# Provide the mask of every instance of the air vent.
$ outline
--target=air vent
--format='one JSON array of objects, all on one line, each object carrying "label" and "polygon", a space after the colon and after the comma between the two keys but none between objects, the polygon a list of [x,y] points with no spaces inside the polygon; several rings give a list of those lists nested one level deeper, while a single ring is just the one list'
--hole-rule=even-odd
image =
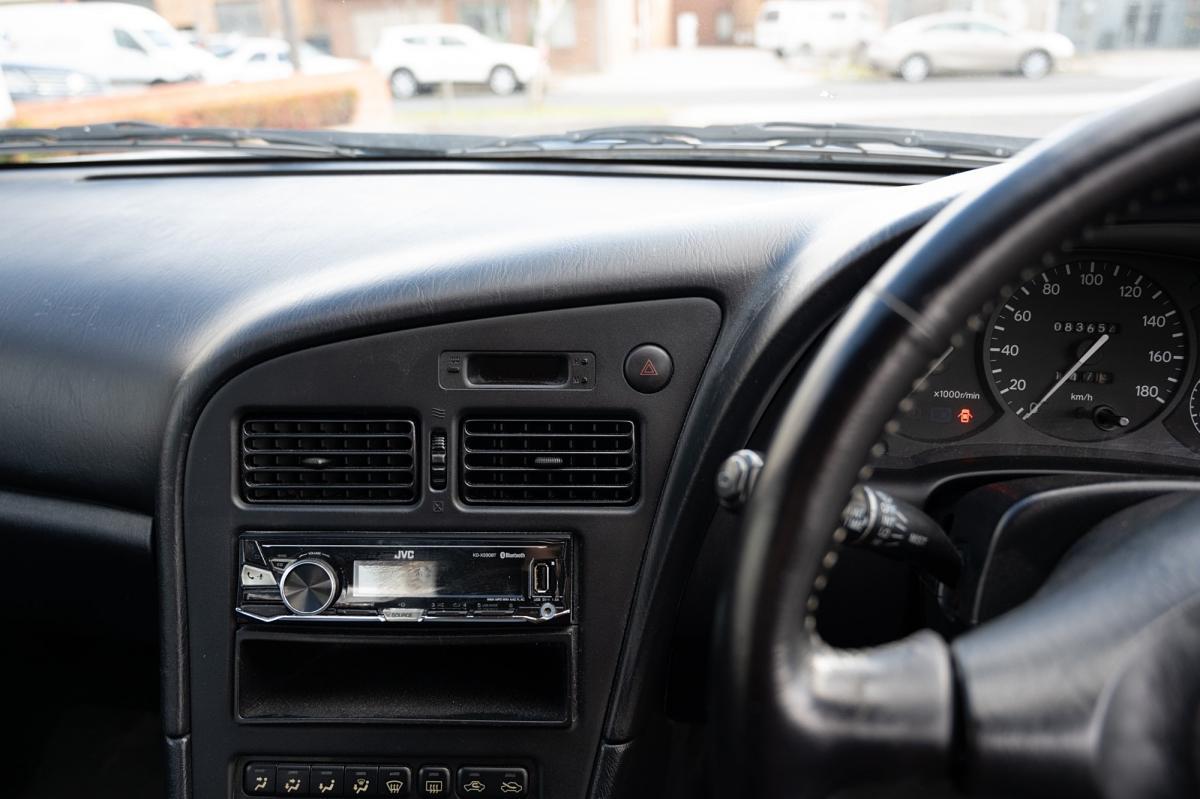
[{"label": "air vent", "polygon": [[241,433],[243,495],[248,502],[299,503],[413,503],[417,496],[414,423],[404,419],[251,419],[243,422]]},{"label": "air vent", "polygon": [[463,499],[469,503],[488,504],[627,505],[637,498],[637,453],[635,424],[628,420],[502,419],[471,419],[463,424],[461,483]]}]

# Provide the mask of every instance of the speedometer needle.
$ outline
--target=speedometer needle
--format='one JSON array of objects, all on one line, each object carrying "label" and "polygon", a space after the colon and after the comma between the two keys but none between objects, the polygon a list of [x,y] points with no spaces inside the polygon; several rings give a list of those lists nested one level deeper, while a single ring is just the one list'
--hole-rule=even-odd
[{"label": "speedometer needle", "polygon": [[1062,376],[1039,400],[1031,405],[1029,410],[1022,418],[1026,421],[1039,410],[1041,406],[1065,384],[1075,372],[1085,364],[1110,338],[1109,334],[1103,334]]}]

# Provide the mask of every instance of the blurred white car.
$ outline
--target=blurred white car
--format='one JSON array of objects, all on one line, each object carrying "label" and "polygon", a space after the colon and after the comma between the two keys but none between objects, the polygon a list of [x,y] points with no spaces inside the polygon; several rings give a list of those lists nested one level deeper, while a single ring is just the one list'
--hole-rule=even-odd
[{"label": "blurred white car", "polygon": [[15,115],[15,107],[9,92],[4,74],[0,69],[0,126],[8,123]]},{"label": "blurred white car", "polygon": [[852,55],[861,52],[869,42],[879,35],[881,28],[874,6],[862,0],[768,0],[761,8],[755,24],[754,43],[757,48],[771,51],[781,57],[794,55],[817,56]]},{"label": "blurred white car", "polygon": [[523,45],[496,42],[465,25],[439,24],[388,27],[382,31],[380,40],[371,57],[372,64],[387,80],[395,98],[410,98],[426,87],[444,83],[485,84],[496,95],[509,95],[531,82],[544,67],[542,56],[535,48]]},{"label": "blurred white car", "polygon": [[[295,71],[290,56],[290,46],[282,39],[259,37],[242,38],[231,50],[220,57],[216,66],[210,71],[209,82],[218,83],[265,81],[291,77]],[[309,75],[332,74],[351,72],[361,67],[360,61],[331,56],[306,43],[300,43],[299,48],[301,74]]]},{"label": "blurred white car", "polygon": [[1017,73],[1031,79],[1041,78],[1050,73],[1056,65],[1074,56],[1075,47],[1068,37],[1052,32],[1016,30],[991,17],[964,13],[942,13],[913,18],[891,28],[868,47],[868,61],[875,68],[913,82],[920,81],[934,74],[961,73]]}]

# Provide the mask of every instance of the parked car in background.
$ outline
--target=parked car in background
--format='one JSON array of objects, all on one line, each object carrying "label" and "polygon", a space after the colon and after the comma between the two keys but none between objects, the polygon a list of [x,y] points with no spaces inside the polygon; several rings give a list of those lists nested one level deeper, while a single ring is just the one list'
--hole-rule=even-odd
[{"label": "parked car in background", "polygon": [[233,53],[246,37],[239,34],[220,33],[203,36],[198,38],[198,46],[219,58],[224,58]]},{"label": "parked car in background", "polygon": [[1058,33],[1015,29],[994,18],[966,13],[940,13],[913,18],[891,28],[868,47],[868,61],[874,68],[900,77],[911,82],[921,81],[934,74],[965,73],[1015,73],[1031,79],[1039,79],[1050,73],[1057,65],[1074,56],[1075,48],[1070,39]]},{"label": "parked car in background", "polygon": [[529,84],[544,67],[544,60],[535,48],[523,45],[497,42],[464,25],[440,24],[389,27],[383,30],[379,42],[371,57],[372,64],[387,80],[395,98],[409,98],[428,87],[443,83],[484,84],[496,95],[509,95]]},{"label": "parked car in background", "polygon": [[755,26],[755,46],[775,53],[781,57],[796,55],[823,56],[853,55],[862,52],[870,41],[879,35],[881,28],[876,11],[871,5],[861,0],[768,0],[761,8]]},{"label": "parked car in background", "polygon": [[15,62],[32,60],[39,64],[53,65],[93,75],[103,82],[115,84],[153,84],[202,79],[216,58],[192,45],[162,17],[149,9],[126,3],[89,2],[85,3],[41,3],[0,5],[0,56]]},{"label": "parked car in background", "polygon": [[[295,72],[290,53],[291,48],[285,40],[265,37],[252,37],[242,39],[219,59],[210,72],[208,80],[213,83],[266,81],[291,77]],[[361,64],[355,60],[331,56],[306,43],[300,43],[299,48],[301,74],[333,74],[350,72],[360,68]]]},{"label": "parked car in background", "polygon": [[6,80],[2,69],[0,69],[0,124],[8,125],[6,124],[15,117],[15,107],[7,88]]},{"label": "parked car in background", "polygon": [[105,90],[103,82],[94,75],[68,68],[25,62],[12,62],[0,59],[0,72],[9,97],[16,102],[63,99],[101,95]]}]

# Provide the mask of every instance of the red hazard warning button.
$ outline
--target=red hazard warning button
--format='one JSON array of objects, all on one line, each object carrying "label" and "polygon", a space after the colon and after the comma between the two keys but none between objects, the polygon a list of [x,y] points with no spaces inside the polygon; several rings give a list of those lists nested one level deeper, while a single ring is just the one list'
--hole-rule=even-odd
[{"label": "red hazard warning button", "polygon": [[673,371],[673,362],[668,352],[661,347],[651,344],[644,344],[635,348],[628,354],[624,366],[625,376],[630,386],[642,393],[654,393],[664,388],[670,381]]}]

